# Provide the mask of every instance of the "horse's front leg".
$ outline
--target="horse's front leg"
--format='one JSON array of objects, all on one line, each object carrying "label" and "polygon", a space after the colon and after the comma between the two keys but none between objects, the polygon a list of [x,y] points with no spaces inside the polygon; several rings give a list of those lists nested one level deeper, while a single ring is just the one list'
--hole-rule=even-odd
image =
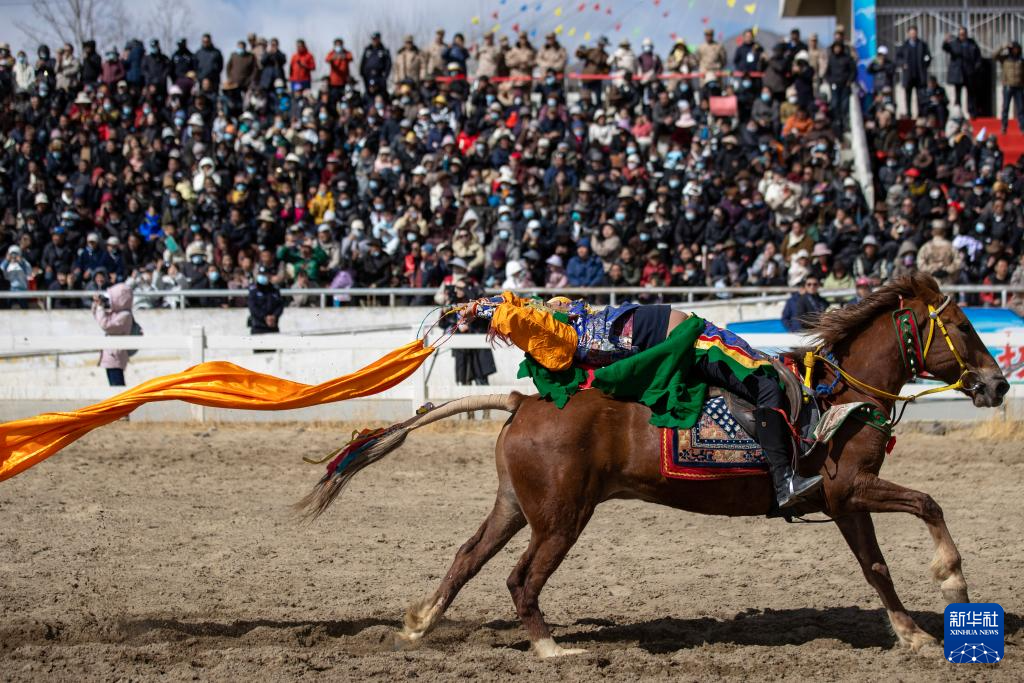
[{"label": "horse's front leg", "polygon": [[901,486],[868,473],[862,473],[856,478],[851,496],[845,505],[850,509],[868,512],[905,512],[917,516],[926,524],[935,544],[935,555],[930,567],[934,580],[940,583],[943,596],[947,602],[969,603],[967,584],[963,576],[961,557],[945,522],[942,509],[928,494]]},{"label": "horse's front leg", "polygon": [[886,563],[878,544],[870,514],[866,512],[854,512],[835,517],[835,522],[860,563],[863,572],[869,584],[876,589],[886,609],[893,629],[902,645],[907,646],[916,651],[926,646],[937,644],[936,640],[917,625],[906,611],[896,592]]}]

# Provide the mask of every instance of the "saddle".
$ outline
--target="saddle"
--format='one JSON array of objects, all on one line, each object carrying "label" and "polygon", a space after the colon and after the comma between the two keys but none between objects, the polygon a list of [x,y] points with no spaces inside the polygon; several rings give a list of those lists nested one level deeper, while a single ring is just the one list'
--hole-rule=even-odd
[{"label": "saddle", "polygon": [[[786,409],[790,422],[802,438],[809,438],[821,415],[820,409],[814,396],[803,383],[799,376],[777,358],[773,358],[772,363],[785,387]],[[709,396],[722,396],[732,417],[746,433],[752,437],[756,437],[756,430],[754,412],[756,406],[731,393],[712,387],[709,392]],[[806,454],[807,444],[801,443],[801,455]]]}]

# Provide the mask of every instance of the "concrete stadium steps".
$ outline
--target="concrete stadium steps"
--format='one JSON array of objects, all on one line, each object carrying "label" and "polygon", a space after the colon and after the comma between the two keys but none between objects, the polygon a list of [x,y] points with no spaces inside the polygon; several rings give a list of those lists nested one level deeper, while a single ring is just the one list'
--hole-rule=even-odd
[{"label": "concrete stadium steps", "polygon": [[1024,134],[1018,126],[1016,120],[1010,120],[1006,134],[1000,134],[1001,122],[999,118],[991,117],[972,118],[971,123],[976,136],[984,127],[987,135],[995,135],[999,144],[999,148],[1004,152],[1004,164],[1009,165],[1015,164],[1020,157],[1024,156]]}]

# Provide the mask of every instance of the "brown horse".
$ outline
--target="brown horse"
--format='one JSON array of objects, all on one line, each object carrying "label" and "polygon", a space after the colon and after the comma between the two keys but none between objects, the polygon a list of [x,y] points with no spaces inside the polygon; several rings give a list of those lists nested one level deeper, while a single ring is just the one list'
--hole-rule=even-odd
[{"label": "brown horse", "polygon": [[[340,476],[326,477],[302,504],[312,517],[323,512],[354,473],[399,447],[410,430],[462,412],[490,408],[512,412],[498,438],[496,448],[498,490],[494,508],[476,533],[461,547],[437,591],[409,608],[397,643],[415,643],[434,627],[464,585],[527,523],[531,531],[530,543],[506,582],[535,652],[543,658],[575,653],[554,643],[537,601],[542,588],[579,537],[598,504],[611,499],[637,499],[698,513],[737,516],[766,514],[774,497],[767,475],[696,482],[662,477],[656,429],[649,424],[650,411],[640,404],[617,401],[593,389],[576,395],[562,410],[542,399],[515,394],[471,397],[444,404],[389,430],[375,443],[349,460]],[[908,512],[925,521],[936,547],[931,572],[949,602],[969,601],[959,553],[944,522],[942,510],[930,496],[878,477],[885,456],[886,434],[855,420],[848,420],[827,449],[818,448],[800,464],[803,474],[821,473],[825,479],[820,495],[799,507],[799,512],[822,511],[833,519],[855,555],[868,582],[877,590],[900,643],[915,650],[937,641],[913,622],[897,595],[876,539],[871,517],[872,512]],[[912,309],[921,331],[929,327],[929,305],[938,309],[944,301],[933,278],[919,274],[884,286],[856,305],[824,315],[811,330],[851,376],[883,391],[895,393],[911,378],[902,361],[891,314],[903,306]],[[999,368],[960,309],[951,302],[940,310],[942,324],[924,359],[927,371],[949,383],[965,378],[969,386],[962,389],[979,406],[998,406],[1009,387]],[[831,402],[873,401],[887,414],[893,403],[840,381]],[[830,381],[832,369],[819,370],[816,380]],[[962,366],[945,341],[962,357]]]}]

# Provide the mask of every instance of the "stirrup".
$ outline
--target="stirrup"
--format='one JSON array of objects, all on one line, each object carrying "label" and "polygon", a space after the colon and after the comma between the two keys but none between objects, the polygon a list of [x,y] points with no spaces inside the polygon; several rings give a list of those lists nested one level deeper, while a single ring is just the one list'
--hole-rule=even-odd
[{"label": "stirrup", "polygon": [[778,498],[778,504],[780,509],[785,509],[793,506],[800,502],[809,494],[815,491],[822,485],[823,479],[822,475],[817,475],[810,477],[803,477],[797,474],[795,474],[787,480],[787,492],[785,498]]}]

